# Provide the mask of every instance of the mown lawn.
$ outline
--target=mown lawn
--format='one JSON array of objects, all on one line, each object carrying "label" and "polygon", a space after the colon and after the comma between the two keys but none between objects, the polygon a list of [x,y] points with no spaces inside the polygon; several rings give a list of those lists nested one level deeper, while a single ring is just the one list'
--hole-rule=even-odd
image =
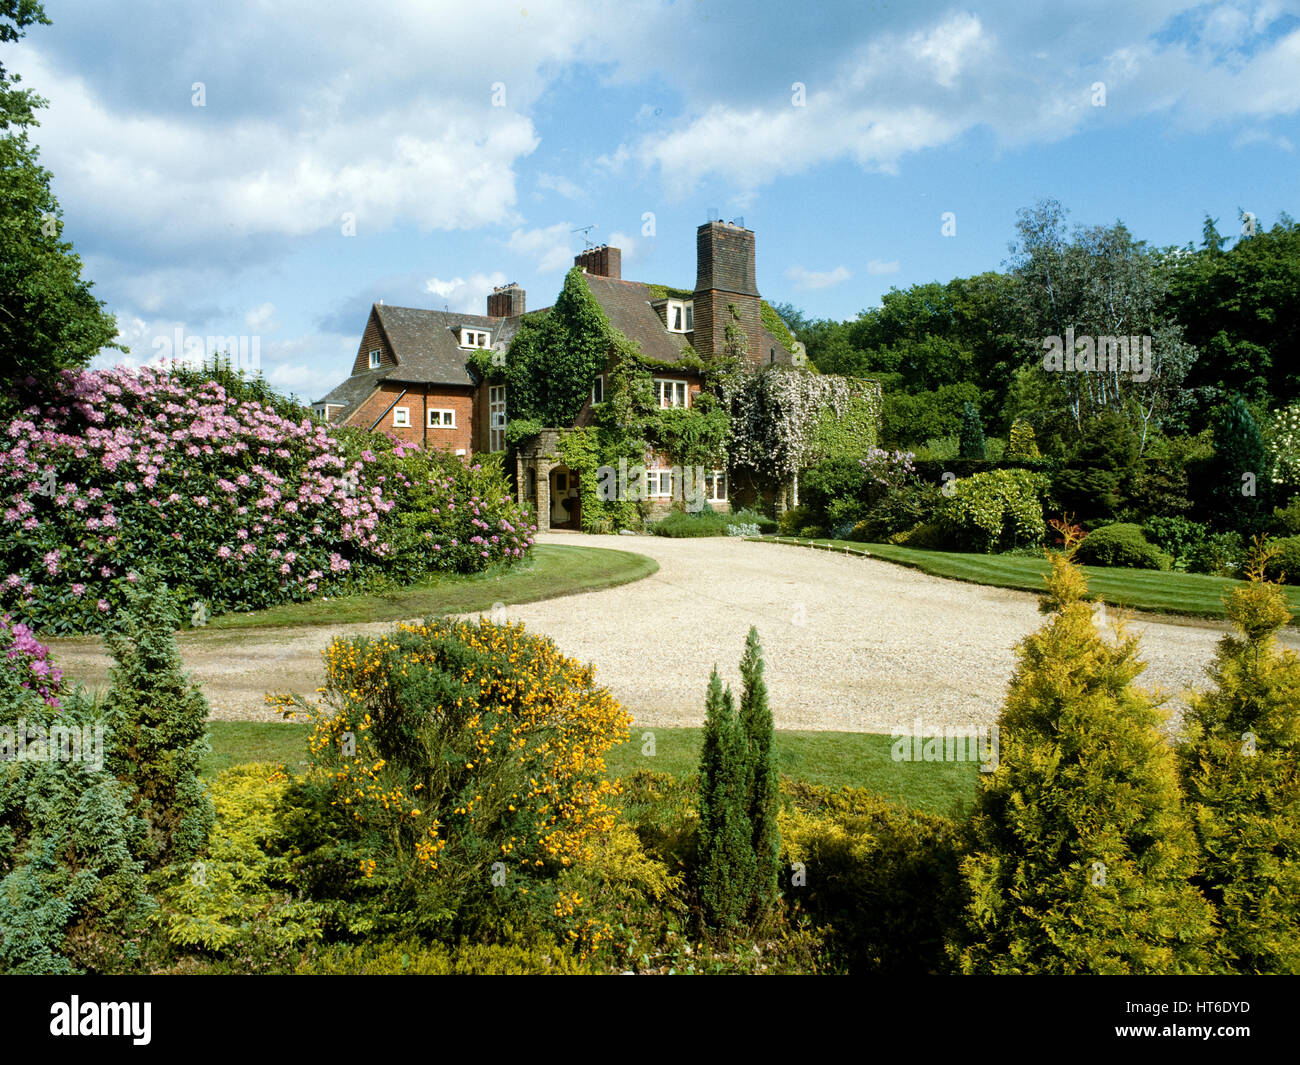
[{"label": "mown lawn", "polygon": [[[787,776],[821,785],[865,787],[928,812],[952,814],[972,805],[978,768],[971,762],[894,762],[891,757],[892,740],[886,735],[864,733],[777,731],[776,746],[779,768]],[[300,723],[263,723],[211,722],[208,727],[213,751],[203,761],[202,774],[208,778],[230,765],[258,761],[283,762],[292,773],[302,770],[308,725]],[[666,773],[681,778],[697,772],[702,736],[702,729],[634,727],[628,742],[612,750],[607,758],[610,775],[624,777],[641,768]]]},{"label": "mown lawn", "polygon": [[562,545],[538,545],[533,548],[528,559],[511,567],[473,575],[451,574],[384,592],[281,605],[256,612],[223,615],[212,618],[206,626],[208,631],[248,628],[282,627],[394,621],[431,615],[489,612],[498,601],[507,606],[613,587],[647,577],[658,570],[658,563],[645,556],[620,550]]},{"label": "mown lawn", "polygon": [[[1113,567],[1084,566],[1091,595],[1113,606],[1143,611],[1207,618],[1225,618],[1222,597],[1227,589],[1242,582],[1214,576]],[[875,558],[915,568],[935,576],[973,583],[1041,593],[1044,589],[1043,577],[1050,569],[1045,558],[964,553],[914,549],[887,544],[826,540],[812,541],[781,537],[777,542],[865,553]],[[1284,590],[1293,613],[1300,612],[1300,587],[1286,586]]]}]

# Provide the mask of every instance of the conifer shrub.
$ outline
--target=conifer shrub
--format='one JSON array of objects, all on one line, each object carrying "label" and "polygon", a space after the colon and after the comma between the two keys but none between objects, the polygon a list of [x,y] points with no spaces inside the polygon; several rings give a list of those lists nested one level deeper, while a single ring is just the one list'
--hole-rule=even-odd
[{"label": "conifer shrub", "polygon": [[751,829],[751,840],[754,857],[754,875],[752,891],[753,916],[760,919],[777,901],[780,854],[780,836],[777,820],[780,803],[780,778],[775,759],[773,718],[768,702],[762,648],[756,627],[751,627],[747,635],[746,646],[740,664],[742,687],[739,715],[746,742],[747,790],[747,814]]},{"label": "conifer shrub", "polygon": [[1140,525],[1125,523],[1117,523],[1103,526],[1090,532],[1078,546],[1074,557],[1081,563],[1089,565],[1125,567],[1159,570],[1171,570],[1173,560],[1158,548],[1147,540]]},{"label": "conifer shrub", "polygon": [[945,951],[946,936],[961,918],[958,826],[946,818],[917,811],[861,788],[821,788],[801,781],[783,783],[785,803],[779,818],[788,898],[827,932],[832,950],[842,957],[850,973],[913,975],[950,972],[953,966]]},{"label": "conifer shrub", "polygon": [[780,838],[777,817],[779,806],[779,776],[775,764],[772,715],[768,706],[761,645],[755,628],[750,628],[741,662],[742,692],[738,709],[729,687],[723,690],[716,668],[712,673],[706,699],[705,725],[700,767],[699,810],[698,890],[703,919],[708,926],[725,931],[751,925],[766,916],[778,897]]},{"label": "conifer shrub", "polygon": [[960,435],[959,458],[982,460],[986,458],[985,439],[978,409],[970,401],[963,403]]},{"label": "conifer shrub", "polygon": [[177,948],[219,955],[251,939],[266,939],[272,947],[293,947],[320,937],[320,906],[296,897],[283,815],[289,800],[290,784],[281,767],[272,764],[250,763],[231,767],[218,774],[208,788],[216,816],[206,845],[191,865],[177,870],[159,894],[160,909],[155,916],[168,943]]},{"label": "conifer shrub", "polygon": [[146,833],[140,855],[149,869],[191,861],[203,846],[214,818],[213,807],[198,776],[201,759],[210,749],[207,740],[208,703],[185,671],[174,633],[179,621],[174,600],[163,583],[151,572],[127,585],[127,607],[105,639],[116,664],[109,671],[110,690],[103,707],[113,736],[108,767],[129,787],[131,810],[145,821]]},{"label": "conifer shrub", "polygon": [[1175,756],[1159,730],[1166,716],[1155,697],[1132,683],[1146,666],[1138,657],[1138,640],[1116,622],[1112,640],[1098,633],[1083,573],[1063,554],[1053,554],[1048,582],[1048,624],[1017,645],[1017,666],[999,720],[1000,754],[996,770],[981,777],[963,871],[967,894],[965,931],[957,936],[953,953],[967,974],[1190,973],[1214,971],[1212,906],[1191,882],[1200,856],[1190,818],[1183,809]]},{"label": "conifer shrub", "polygon": [[1032,425],[1023,419],[1017,419],[1011,427],[1008,444],[1004,456],[1007,460],[1016,459],[1039,459],[1041,455]]},{"label": "conifer shrub", "polygon": [[104,767],[105,745],[110,741],[100,709],[82,693],[68,691],[46,651],[23,627],[0,621],[0,973],[29,975],[124,970],[137,963],[140,932],[150,908],[141,862],[134,855],[144,827],[131,812],[128,790]]},{"label": "conifer shrub", "polygon": [[1215,414],[1213,425],[1214,458],[1203,469],[1204,494],[1211,515],[1221,527],[1249,534],[1255,532],[1268,512],[1261,507],[1270,487],[1269,474],[1271,465],[1259,427],[1243,398],[1235,393]]},{"label": "conifer shrub", "polygon": [[1292,619],[1284,594],[1263,576],[1269,552],[1257,550],[1248,574],[1250,583],[1232,588],[1226,598],[1227,614],[1237,632],[1224,636],[1209,671],[1215,687],[1194,697],[1184,719],[1189,735],[1179,754],[1182,774],[1203,857],[1199,882],[1216,906],[1222,926],[1221,945],[1233,968],[1240,973],[1300,974],[1300,658],[1277,643],[1277,632]]},{"label": "conifer shrub", "polygon": [[700,823],[697,879],[701,912],[706,925],[726,931],[738,928],[747,916],[753,892],[755,869],[752,825],[749,818],[747,747],[745,732],[729,686],[724,690],[715,668],[711,676],[707,693],[700,771],[699,798]]}]

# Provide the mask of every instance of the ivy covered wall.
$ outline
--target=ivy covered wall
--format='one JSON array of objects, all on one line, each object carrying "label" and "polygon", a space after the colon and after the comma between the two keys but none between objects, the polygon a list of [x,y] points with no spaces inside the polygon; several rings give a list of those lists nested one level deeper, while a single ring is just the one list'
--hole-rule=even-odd
[{"label": "ivy covered wall", "polygon": [[[757,373],[745,372],[746,355],[743,332],[729,325],[722,355],[706,361],[688,346],[676,364],[646,361],[638,346],[614,328],[588,287],[579,267],[567,274],[563,290],[550,312],[525,316],[502,365],[495,364],[489,351],[474,356],[476,367],[485,379],[506,384],[509,419],[506,444],[513,447],[545,426],[564,429],[559,438],[560,457],[579,478],[584,528],[607,529],[639,524],[639,504],[599,498],[597,469],[648,463],[654,454],[668,455],[678,465],[744,469],[760,482],[780,487],[791,482],[801,470],[827,457],[864,454],[879,442],[881,387],[875,382],[817,374],[805,369],[771,367]],[[703,388],[688,408],[661,409],[653,391],[653,377],[675,372],[700,376]],[[588,399],[594,377],[607,369],[604,401],[592,407],[592,425],[570,429]],[[784,340],[790,333],[769,328]]]}]

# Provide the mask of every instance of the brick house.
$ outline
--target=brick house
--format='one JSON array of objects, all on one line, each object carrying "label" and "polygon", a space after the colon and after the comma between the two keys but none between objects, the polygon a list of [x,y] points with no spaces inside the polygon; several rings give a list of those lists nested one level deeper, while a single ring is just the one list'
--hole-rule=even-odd
[{"label": "brick house", "polygon": [[[316,414],[327,421],[383,431],[413,443],[450,450],[468,460],[477,453],[503,450],[509,403],[505,386],[482,381],[468,358],[480,349],[507,350],[525,311],[525,291],[513,283],[494,290],[487,298],[486,316],[373,304],[350,377],[313,405]],[[591,292],[614,327],[639,346],[644,358],[673,368],[653,381],[661,407],[690,406],[703,384],[700,374],[677,368],[688,345],[705,359],[723,351],[725,325],[734,306],[753,368],[792,363],[789,347],[763,324],[763,304],[756,285],[754,232],[734,223],[710,221],[697,229],[697,275],[694,290],[676,290],[621,278],[621,249],[605,246],[590,248],[575,257]],[[580,528],[576,479],[555,453],[559,427],[547,430],[517,452],[515,472],[519,499],[534,504],[540,530],[556,527]],[[673,497],[667,457],[659,456],[649,472],[654,497]],[[715,508],[727,507],[726,470],[707,473],[708,498]],[[591,397],[575,419],[575,426],[590,423],[592,403],[604,401],[604,373],[593,379]]]}]

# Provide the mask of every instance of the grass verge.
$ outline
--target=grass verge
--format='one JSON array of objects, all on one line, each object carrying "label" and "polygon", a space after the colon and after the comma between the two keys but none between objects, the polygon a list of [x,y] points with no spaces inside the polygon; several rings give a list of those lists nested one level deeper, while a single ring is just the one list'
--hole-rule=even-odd
[{"label": "grass verge", "polygon": [[[775,748],[781,773],[819,785],[864,787],[928,812],[952,815],[973,804],[978,767],[970,762],[894,762],[891,756],[892,739],[884,735],[866,733],[777,731]],[[213,750],[204,760],[201,774],[207,778],[232,765],[257,761],[283,762],[292,773],[302,769],[309,726],[302,723],[211,722],[208,729]],[[679,779],[697,772],[702,738],[702,729],[634,727],[627,743],[613,749],[606,758],[611,776],[623,777],[641,768],[670,774]]]},{"label": "grass verge", "polygon": [[[1110,605],[1139,611],[1201,618],[1224,619],[1223,594],[1230,588],[1244,582],[1215,576],[1114,567],[1083,566],[1091,595]],[[856,553],[914,568],[931,575],[971,583],[1039,593],[1044,591],[1043,578],[1049,568],[1046,558],[934,551],[874,543],[865,544],[838,540],[802,540],[784,537],[774,540],[778,543]],[[1300,611],[1300,587],[1283,586],[1293,615],[1292,626],[1296,624],[1295,614]]]}]

